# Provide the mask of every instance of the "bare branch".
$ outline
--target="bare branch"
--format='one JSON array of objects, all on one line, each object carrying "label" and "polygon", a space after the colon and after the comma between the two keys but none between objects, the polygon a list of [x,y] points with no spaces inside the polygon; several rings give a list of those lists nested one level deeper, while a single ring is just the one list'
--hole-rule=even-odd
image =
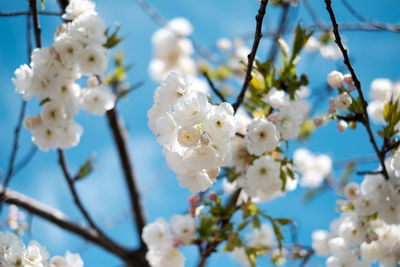
[{"label": "bare branch", "polygon": [[145,248],[146,246],[141,237],[142,231],[146,223],[146,221],[142,206],[140,194],[137,187],[134,173],[132,165],[128,151],[128,147],[126,139],[126,131],[123,125],[122,121],[119,120],[117,113],[116,106],[114,109],[107,111],[107,116],[109,125],[113,135],[114,139],[119,155],[121,166],[123,170],[126,183],[129,193],[131,205],[135,221],[136,229],[138,234],[140,238],[141,248]]},{"label": "bare branch", "polygon": [[212,90],[219,98],[222,102],[226,102],[226,99],[225,98],[215,86],[211,79],[206,71],[203,71],[202,73],[203,75],[207,80]]},{"label": "bare branch", "polygon": [[363,16],[359,13],[358,13],[356,9],[353,8],[347,0],[341,0],[343,4],[347,9],[355,18],[364,23],[372,26],[378,29],[386,31],[392,31],[398,33],[400,32],[400,27],[394,27],[390,25],[383,24],[369,19]]},{"label": "bare branch", "polygon": [[[24,16],[28,16],[31,14],[30,11],[17,11],[13,12],[0,12],[0,17],[9,17]],[[62,13],[54,11],[38,11],[39,15],[59,16],[63,15],[62,14]]]},{"label": "bare branch", "polygon": [[385,158],[384,154],[380,151],[378,147],[371,129],[370,122],[367,110],[367,103],[365,99],[362,91],[361,84],[359,80],[349,59],[347,50],[345,48],[342,43],[340,34],[339,33],[338,24],[335,17],[331,4],[331,0],[325,0],[326,8],[330,16],[333,28],[333,32],[335,37],[335,41],[339,47],[343,55],[344,63],[347,67],[350,72],[361,101],[362,106],[363,118],[362,122],[366,129],[369,136],[370,141],[380,161],[382,169],[382,173],[387,181],[389,178],[388,173],[384,162]]},{"label": "bare branch", "polygon": [[37,6],[37,0],[29,0],[30,8],[33,22],[35,37],[36,42],[36,46],[37,48],[41,48],[42,47],[41,40],[41,31],[38,13]]},{"label": "bare branch", "polygon": [[88,212],[83,205],[82,201],[80,199],[75,187],[74,179],[70,175],[68,169],[66,160],[63,151],[59,148],[57,151],[59,159],[59,164],[61,168],[68,185],[72,195],[75,203],[82,214],[86,220],[93,230],[95,230],[98,234],[104,238],[106,238],[106,236],[99,227],[98,227],[90,216]]},{"label": "bare branch", "polygon": [[239,107],[242,103],[243,102],[245,93],[250,82],[252,78],[251,74],[256,54],[260,41],[262,37],[262,26],[263,20],[268,2],[268,0],[262,0],[256,18],[256,27],[252,49],[249,55],[248,56],[248,61],[246,74],[244,83],[235,103],[234,102],[233,106],[235,113]]},{"label": "bare branch", "polygon": [[129,250],[110,240],[105,239],[92,229],[85,228],[81,225],[74,222],[59,210],[50,207],[38,201],[20,193],[7,189],[3,190],[3,187],[0,187],[0,190],[3,196],[2,198],[4,202],[15,205],[56,225],[67,231],[71,232],[83,238],[88,241],[101,247],[113,254],[119,257],[125,261],[130,258],[130,254],[134,253],[134,251]]}]

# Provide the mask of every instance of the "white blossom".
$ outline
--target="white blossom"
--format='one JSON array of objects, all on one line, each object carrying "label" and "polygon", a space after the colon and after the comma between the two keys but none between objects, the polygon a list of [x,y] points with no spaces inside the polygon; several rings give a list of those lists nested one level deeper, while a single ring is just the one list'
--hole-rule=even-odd
[{"label": "white blossom", "polygon": [[280,137],[279,133],[275,125],[264,117],[255,119],[249,126],[247,130],[248,132],[245,138],[247,148],[250,153],[256,155],[261,155],[265,152],[269,152],[274,150],[278,146]]}]

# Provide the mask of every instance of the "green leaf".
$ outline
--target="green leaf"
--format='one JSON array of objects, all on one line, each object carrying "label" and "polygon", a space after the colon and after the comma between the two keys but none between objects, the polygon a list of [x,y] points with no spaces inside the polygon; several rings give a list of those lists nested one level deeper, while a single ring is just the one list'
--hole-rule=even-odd
[{"label": "green leaf", "polygon": [[278,218],[274,220],[276,221],[280,224],[282,225],[286,225],[292,222],[292,220],[285,218]]},{"label": "green leaf", "polygon": [[282,169],[281,167],[280,174],[280,179],[282,180],[282,184],[281,191],[284,192],[286,187],[287,178],[286,174]]},{"label": "green leaf", "polygon": [[253,230],[254,229],[259,229],[261,224],[260,221],[259,217],[257,215],[253,216],[252,223]]},{"label": "green leaf", "polygon": [[45,5],[44,7],[45,1],[46,0],[41,0],[41,5],[42,11],[45,10]]},{"label": "green leaf", "polygon": [[40,101],[39,106],[42,106],[46,103],[51,101],[52,100],[48,97]]},{"label": "green leaf", "polygon": [[124,38],[120,37],[117,36],[118,32],[120,28],[120,26],[117,26],[114,32],[110,35],[109,34],[109,29],[107,29],[105,33],[107,37],[107,40],[105,44],[103,44],[104,47],[109,49],[115,46],[122,41],[123,41]]},{"label": "green leaf", "polygon": [[74,179],[75,181],[83,178],[90,174],[94,169],[93,163],[95,158],[95,156],[91,155],[80,168]]},{"label": "green leaf", "polygon": [[238,227],[238,231],[241,231],[242,230],[248,225],[249,221],[247,220],[243,221]]}]

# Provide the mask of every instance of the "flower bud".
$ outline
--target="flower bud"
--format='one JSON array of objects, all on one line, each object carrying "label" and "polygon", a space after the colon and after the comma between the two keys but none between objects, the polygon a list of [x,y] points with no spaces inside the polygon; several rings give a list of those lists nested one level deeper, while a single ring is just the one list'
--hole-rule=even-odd
[{"label": "flower bud", "polygon": [[343,82],[349,85],[352,84],[353,80],[351,74],[345,74],[343,78]]},{"label": "flower bud", "polygon": [[342,86],[343,80],[344,77],[342,73],[337,71],[332,71],[332,72],[328,74],[327,79],[328,84],[333,88],[340,88]]},{"label": "flower bud", "polygon": [[313,119],[314,125],[317,127],[321,126],[323,123],[323,119],[319,117],[317,117]]},{"label": "flower bud", "polygon": [[217,41],[217,45],[218,49],[225,52],[229,50],[232,46],[232,41],[227,38],[221,38]]},{"label": "flower bud", "polygon": [[42,120],[40,116],[26,116],[23,122],[23,126],[24,125],[26,129],[31,130],[32,130],[38,126],[42,124]]},{"label": "flower bud", "polygon": [[347,129],[348,125],[347,122],[343,121],[345,120],[340,120],[337,125],[337,130],[338,128],[339,132],[343,132]]},{"label": "flower bud", "polygon": [[97,77],[96,76],[92,76],[88,78],[87,82],[87,86],[90,88],[94,88],[98,86],[99,86],[99,82]]}]

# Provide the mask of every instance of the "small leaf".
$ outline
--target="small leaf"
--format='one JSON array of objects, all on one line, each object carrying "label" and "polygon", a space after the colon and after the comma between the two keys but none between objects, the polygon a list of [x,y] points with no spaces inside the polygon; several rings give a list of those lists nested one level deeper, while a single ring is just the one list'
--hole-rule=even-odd
[{"label": "small leaf", "polygon": [[261,224],[260,221],[259,217],[256,215],[254,217],[253,215],[252,223],[252,227],[256,229],[259,229]]},{"label": "small leaf", "polygon": [[275,219],[278,223],[282,225],[286,225],[292,222],[292,220],[285,218],[279,218]]},{"label": "small leaf", "polygon": [[90,174],[94,169],[93,164],[95,157],[95,156],[91,155],[86,161],[80,168],[77,174],[74,179],[75,181],[83,178]]}]

